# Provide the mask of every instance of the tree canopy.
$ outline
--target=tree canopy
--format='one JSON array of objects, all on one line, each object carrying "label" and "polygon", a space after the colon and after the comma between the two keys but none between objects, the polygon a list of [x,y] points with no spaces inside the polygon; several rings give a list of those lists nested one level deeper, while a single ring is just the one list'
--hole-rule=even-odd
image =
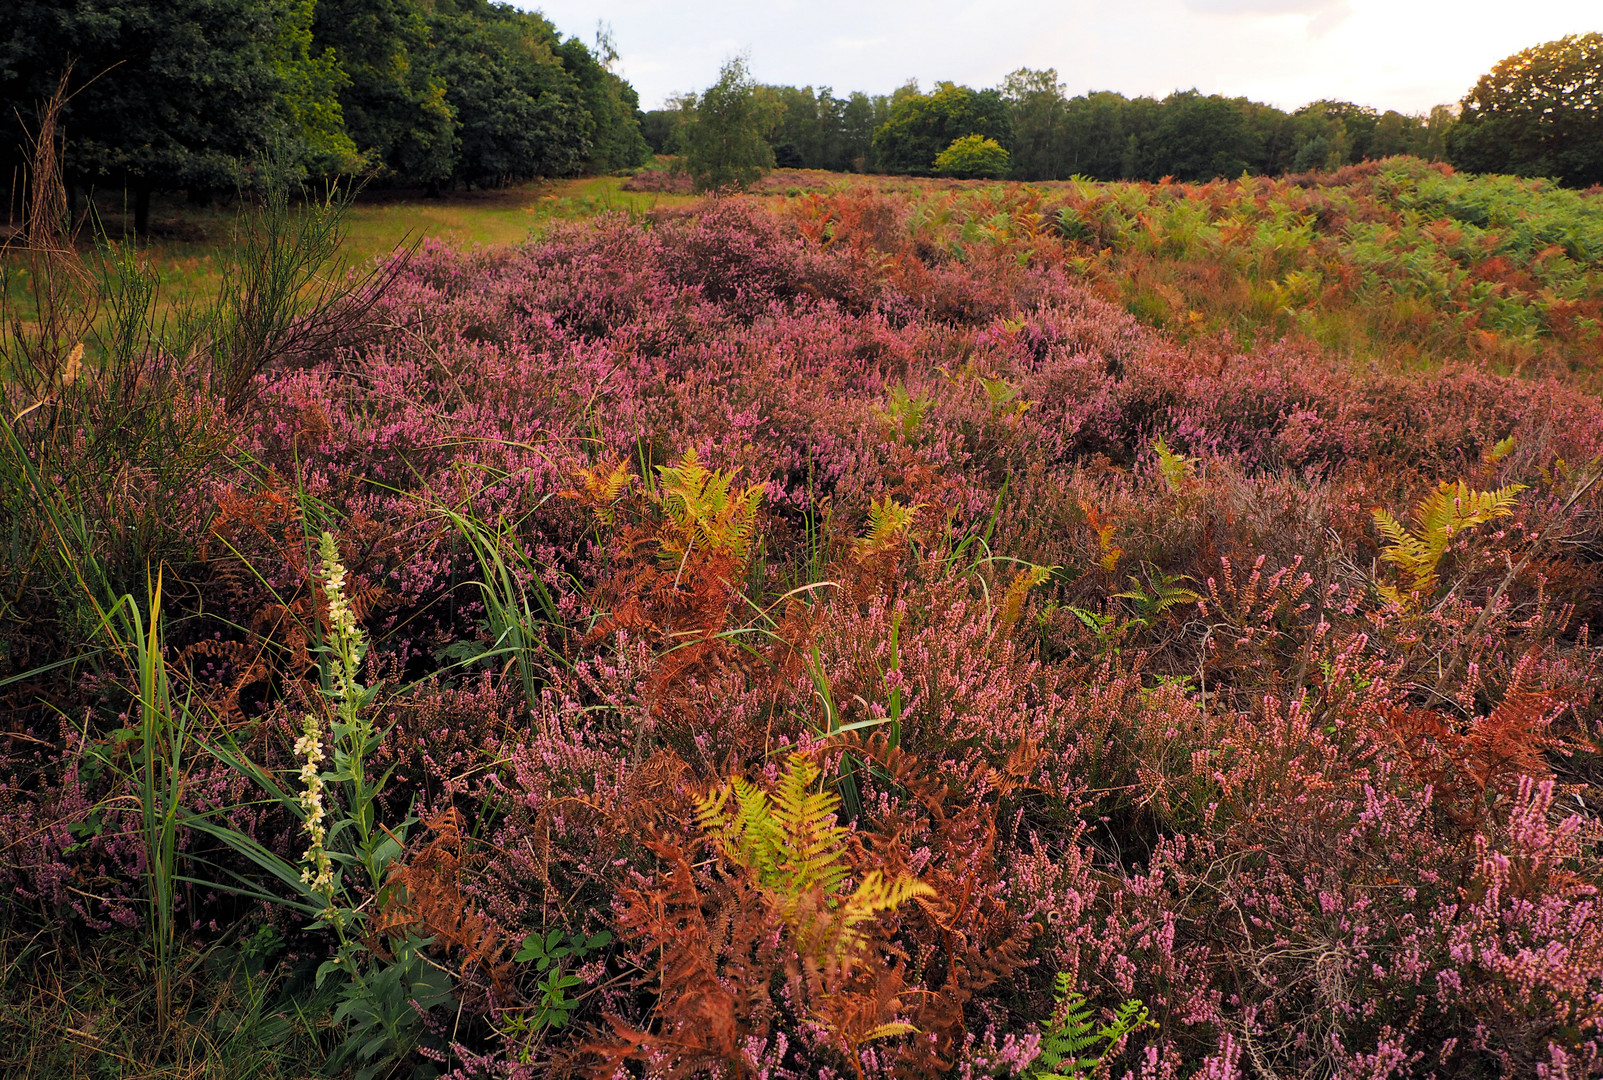
[{"label": "tree canopy", "polygon": [[[1445,134],[1453,123],[1452,111],[1443,105],[1423,116],[1384,112],[1351,102],[1323,100],[1291,112],[1253,101],[1183,90],[1159,99],[1099,91],[1071,97],[1054,69],[1018,69],[997,88],[984,91],[942,82],[927,94],[908,84],[892,95],[872,96],[859,92],[839,96],[829,87],[768,86],[782,114],[768,137],[778,167],[932,174],[935,158],[955,140],[974,133],[994,141],[1009,154],[1008,178],[1019,180],[1062,180],[1077,175],[1097,179],[1188,180],[1333,169],[1363,160],[1405,153],[1437,161],[1445,155]],[[680,112],[663,110],[647,114],[644,121],[653,150],[671,152]]]},{"label": "tree canopy", "polygon": [[12,0],[0,6],[0,161],[15,166],[25,161],[25,123],[72,64],[71,98],[62,117],[67,178],[76,186],[125,186],[142,196],[153,188],[205,193],[251,186],[267,167],[301,178],[365,173],[382,182],[407,184],[488,183],[634,166],[648,158],[635,91],[612,71],[610,45],[563,38],[544,16],[486,0]]},{"label": "tree canopy", "polygon": [[880,168],[887,172],[926,175],[933,173],[935,158],[955,140],[972,134],[991,139],[1005,149],[1013,143],[1012,116],[999,90],[976,90],[949,82],[941,82],[928,94],[920,93],[915,83],[907,85],[892,96],[888,117],[872,136]]},{"label": "tree canopy", "polygon": [[74,94],[65,116],[68,170],[79,178],[129,180],[133,184],[225,189],[248,181],[251,170],[269,159],[295,172],[338,172],[358,165],[357,148],[346,133],[339,94],[348,82],[333,53],[313,45],[313,3],[309,0],[15,0],[0,7],[0,105],[7,117],[6,155],[20,160],[22,135],[15,113],[28,117],[72,64]]},{"label": "tree canopy", "polygon": [[782,119],[783,108],[772,92],[753,83],[744,59],[737,57],[725,63],[716,82],[698,97],[688,96],[681,100],[681,117],[678,134],[686,165],[697,191],[714,191],[741,188],[751,184],[775,164],[774,150],[767,139]]},{"label": "tree canopy", "polygon": [[1449,158],[1455,166],[1471,171],[1557,177],[1568,186],[1582,187],[1603,182],[1603,33],[1570,36],[1523,50],[1497,63],[1461,102],[1461,116],[1448,141]]}]

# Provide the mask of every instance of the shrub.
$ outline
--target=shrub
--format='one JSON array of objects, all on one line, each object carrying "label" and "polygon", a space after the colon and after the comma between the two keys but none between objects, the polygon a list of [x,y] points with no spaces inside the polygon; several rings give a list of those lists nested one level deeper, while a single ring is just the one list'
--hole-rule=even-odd
[{"label": "shrub", "polygon": [[971,134],[956,139],[936,156],[933,162],[933,168],[936,175],[970,179],[1000,179],[1006,175],[1010,166],[1010,154],[993,139]]}]

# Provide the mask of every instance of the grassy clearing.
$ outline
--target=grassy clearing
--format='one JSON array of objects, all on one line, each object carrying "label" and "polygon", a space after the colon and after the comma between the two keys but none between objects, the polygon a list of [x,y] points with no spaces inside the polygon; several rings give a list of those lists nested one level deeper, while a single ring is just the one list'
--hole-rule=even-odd
[{"label": "grassy clearing", "polygon": [[[344,217],[345,242],[338,258],[340,271],[364,265],[413,240],[436,239],[458,248],[519,244],[556,221],[579,219],[611,211],[639,213],[695,201],[685,194],[622,190],[622,178],[607,176],[523,184],[503,189],[451,193],[434,199],[418,192],[364,192]],[[142,253],[158,276],[162,305],[166,308],[212,296],[239,217],[233,207],[193,207],[175,199],[165,203],[158,199],[152,209],[152,237],[142,245]],[[95,211],[107,236],[123,237],[132,223],[131,213],[115,195],[98,196]],[[30,304],[27,271],[16,257],[5,253],[0,259],[7,272],[8,296],[27,310]],[[89,248],[91,229],[80,233],[81,247]]]}]

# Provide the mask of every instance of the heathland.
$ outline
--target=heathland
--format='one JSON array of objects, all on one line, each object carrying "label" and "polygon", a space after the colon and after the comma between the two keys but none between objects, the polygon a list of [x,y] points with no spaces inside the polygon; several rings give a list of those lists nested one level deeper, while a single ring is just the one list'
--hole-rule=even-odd
[{"label": "heathland", "polygon": [[460,202],[261,201],[140,249],[40,242],[11,255],[0,481],[0,891],[0,1070],[9,1076],[893,1077],[1594,1076],[1603,1073],[1603,761],[1598,755],[1603,615],[1603,195],[1395,157],[1329,172],[1205,183],[995,183],[775,171],[747,194],[698,201],[655,172]]}]

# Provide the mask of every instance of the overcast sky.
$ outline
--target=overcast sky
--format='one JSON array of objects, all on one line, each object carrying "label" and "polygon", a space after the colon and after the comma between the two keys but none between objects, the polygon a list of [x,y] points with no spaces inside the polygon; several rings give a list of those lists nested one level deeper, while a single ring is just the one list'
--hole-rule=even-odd
[{"label": "overcast sky", "polygon": [[610,24],[621,56],[620,71],[639,90],[643,108],[659,107],[670,94],[707,87],[727,57],[745,52],[754,76],[763,82],[888,93],[912,77],[926,88],[939,79],[992,87],[1018,67],[1055,67],[1072,95],[1097,88],[1160,96],[1178,88],[1245,96],[1288,108],[1326,97],[1415,113],[1458,100],[1493,63],[1521,48],[1573,33],[1603,30],[1603,0],[950,0],[517,0],[519,6],[541,9],[564,33],[592,39],[598,18]]}]

